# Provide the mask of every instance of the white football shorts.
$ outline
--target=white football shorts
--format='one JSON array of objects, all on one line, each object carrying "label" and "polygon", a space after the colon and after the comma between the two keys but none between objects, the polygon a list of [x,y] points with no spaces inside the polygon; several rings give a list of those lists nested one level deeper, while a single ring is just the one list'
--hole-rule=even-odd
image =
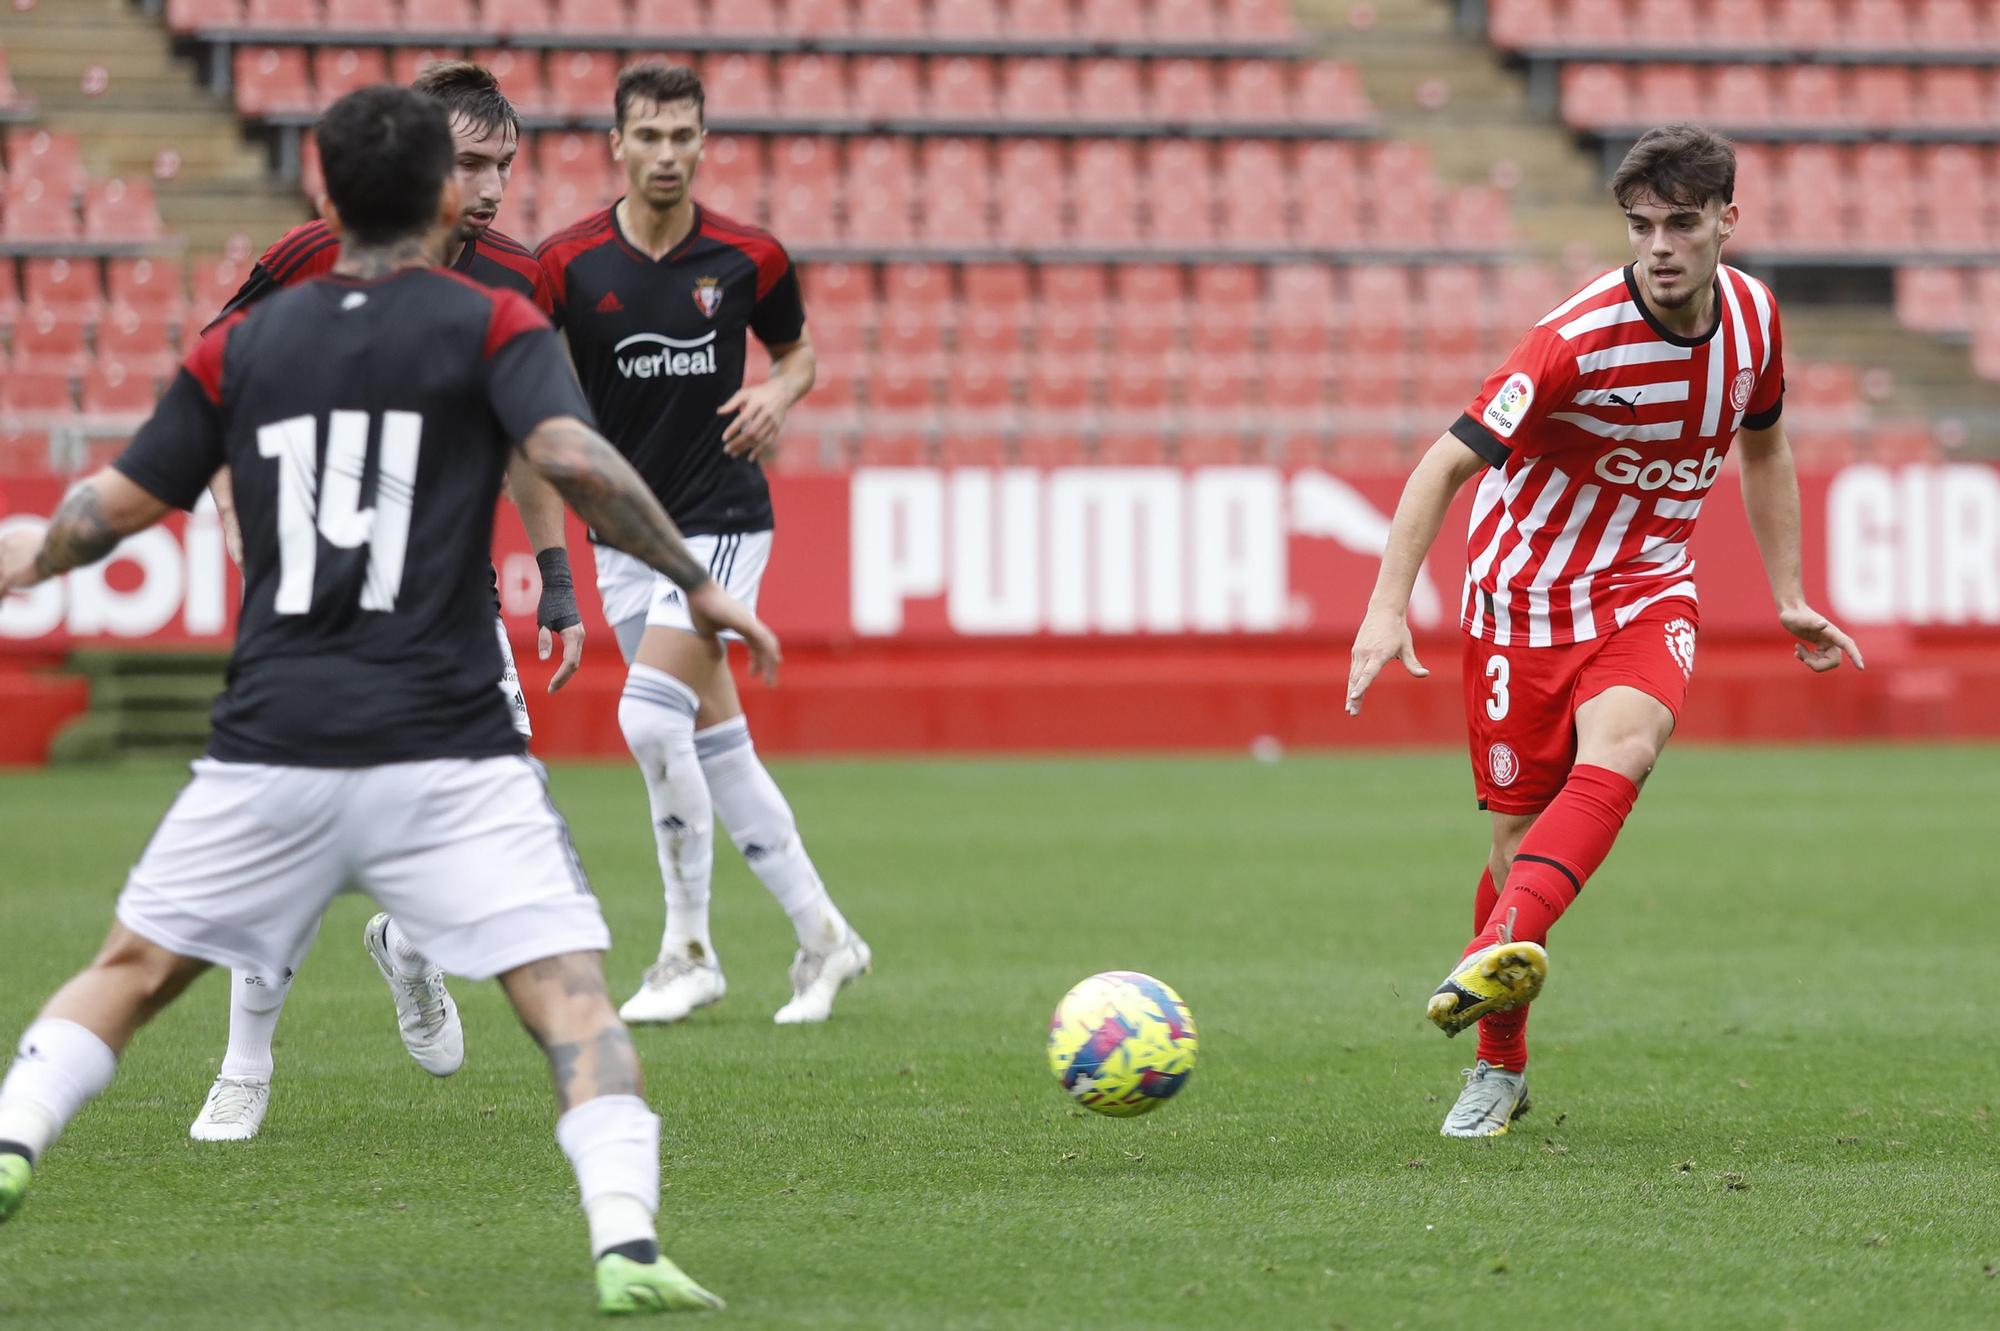
[{"label": "white football shorts", "polygon": [[[615,629],[643,615],[645,625],[694,631],[683,593],[675,584],[643,562],[608,546],[593,546],[597,572],[597,583],[606,621]],[[684,538],[691,552],[708,566],[711,575],[733,596],[754,611],[772,547],[773,533],[769,530],[751,533],[691,536]],[[725,638],[740,640],[739,635],[726,632]]]},{"label": "white football shorts", "polygon": [[608,950],[610,935],[537,762],[520,755],[474,759],[447,759],[355,768],[306,768],[201,759],[136,864],[118,901],[117,917],[126,927],[173,952],[239,970],[278,976],[301,960],[329,903],[344,890],[360,890],[389,912],[420,951],[448,972],[471,979],[485,979],[527,963],[570,952]]}]

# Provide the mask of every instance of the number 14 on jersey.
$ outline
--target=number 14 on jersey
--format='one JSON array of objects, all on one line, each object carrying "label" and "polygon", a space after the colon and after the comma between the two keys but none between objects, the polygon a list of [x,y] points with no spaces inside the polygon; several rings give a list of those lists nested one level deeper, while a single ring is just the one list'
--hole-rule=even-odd
[{"label": "number 14 on jersey", "polygon": [[260,427],[257,437],[259,455],[278,461],[278,531],[281,574],[274,607],[280,615],[306,614],[312,606],[317,557],[317,536],[339,549],[369,548],[369,562],[360,600],[361,610],[393,612],[404,570],[423,419],[414,412],[390,411],[382,414],[376,500],[373,508],[360,508],[361,487],[369,453],[371,414],[358,411],[330,412],[324,468],[319,467],[317,418],[303,415]]}]

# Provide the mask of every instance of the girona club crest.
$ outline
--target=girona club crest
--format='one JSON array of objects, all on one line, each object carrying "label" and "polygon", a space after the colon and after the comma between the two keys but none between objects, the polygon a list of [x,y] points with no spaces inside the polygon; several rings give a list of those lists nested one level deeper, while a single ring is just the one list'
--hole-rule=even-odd
[{"label": "girona club crest", "polygon": [[1695,652],[1696,632],[1694,625],[1686,618],[1676,618],[1665,626],[1665,643],[1670,654],[1683,671],[1684,675],[1691,678]]},{"label": "girona club crest", "polygon": [[697,279],[692,293],[694,301],[707,318],[714,318],[722,302],[722,292],[719,285],[719,279],[708,277]]},{"label": "girona club crest", "polygon": [[1732,408],[1737,411],[1745,410],[1750,400],[1754,384],[1754,375],[1750,369],[1746,368],[1739,371],[1734,378],[1731,390],[1731,400]]},{"label": "girona club crest", "polygon": [[1490,746],[1488,755],[1489,775],[1492,782],[1496,787],[1507,787],[1514,783],[1520,772],[1520,763],[1517,753],[1505,742],[1496,742]]}]

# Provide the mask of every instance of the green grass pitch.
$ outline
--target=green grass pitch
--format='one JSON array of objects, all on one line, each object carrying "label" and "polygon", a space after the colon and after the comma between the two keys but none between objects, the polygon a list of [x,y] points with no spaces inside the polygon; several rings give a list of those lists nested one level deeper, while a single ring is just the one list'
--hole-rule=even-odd
[{"label": "green grass pitch", "polygon": [[[1485,834],[1459,754],[1131,761],[786,763],[779,770],[835,895],[873,943],[878,968],[822,1028],[774,1028],[792,942],[782,916],[723,841],[714,922],[730,996],[683,1027],[638,1032],[651,1100],[665,1121],[662,1232],[669,1252],[732,1305],[714,1324],[736,1328],[1467,1328],[2000,1328],[2000,1080],[1992,1002],[2000,762],[1991,748],[1673,750],[1608,864],[1556,933],[1550,986],[1533,1022],[1535,1111],[1506,1139],[1469,1145],[1437,1136],[1473,1040],[1448,1043],[1422,1020],[1423,1000],[1464,941]],[[557,1147],[543,1065],[492,987],[461,984],[468,1066],[436,1083],[402,1054],[387,997],[358,942],[369,906],[347,897],[332,912],[280,1029],[278,1082],[263,1138],[243,1147],[192,1145],[184,1133],[224,1050],[224,981],[208,977],[133,1046],[118,1081],[46,1159],[23,1214],[0,1231],[0,1324],[9,1327],[580,1327],[592,1324],[585,1230]],[[183,777],[174,769],[23,773],[0,778],[0,1038],[8,1041],[102,935],[122,874]],[[1181,989],[1200,1023],[1201,1063],[1183,1096],[1144,1120],[1110,1121],[1073,1109],[1045,1071],[1043,1024],[1064,989],[1093,970],[1151,970]],[[621,999],[650,959],[661,909],[638,779],[623,766],[574,766],[553,779],[619,941],[608,966]]]}]

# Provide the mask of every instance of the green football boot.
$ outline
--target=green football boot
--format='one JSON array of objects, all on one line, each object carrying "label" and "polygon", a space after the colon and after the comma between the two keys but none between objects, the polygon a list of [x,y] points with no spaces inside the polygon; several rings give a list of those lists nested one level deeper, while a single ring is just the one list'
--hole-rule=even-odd
[{"label": "green football boot", "polygon": [[11,1152],[0,1156],[0,1223],[3,1223],[19,1209],[29,1187],[32,1176],[32,1166],[25,1157]]},{"label": "green football boot", "polygon": [[697,1284],[664,1255],[648,1266],[615,1253],[608,1253],[597,1262],[596,1273],[599,1296],[598,1311],[605,1314],[625,1315],[688,1311],[722,1310],[724,1301]]}]

